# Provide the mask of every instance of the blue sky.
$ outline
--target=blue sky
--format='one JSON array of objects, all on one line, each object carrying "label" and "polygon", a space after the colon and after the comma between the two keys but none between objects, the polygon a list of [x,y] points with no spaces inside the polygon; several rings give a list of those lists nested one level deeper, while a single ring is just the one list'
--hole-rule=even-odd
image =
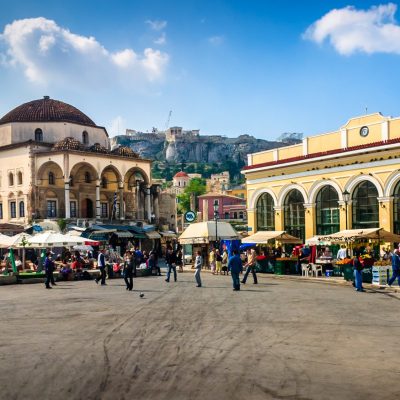
[{"label": "blue sky", "polygon": [[285,132],[302,132],[309,135],[335,130],[350,118],[364,113],[380,111],[385,115],[399,116],[400,81],[398,74],[400,59],[400,13],[395,2],[347,1],[189,1],[70,1],[61,3],[52,1],[0,1],[0,116],[20,104],[47,95],[74,105],[91,117],[99,125],[106,126],[111,136],[126,129],[149,130],[154,126],[162,130],[172,109],[171,124],[189,129],[200,129],[202,133],[235,136],[248,133],[260,138],[273,139]]}]

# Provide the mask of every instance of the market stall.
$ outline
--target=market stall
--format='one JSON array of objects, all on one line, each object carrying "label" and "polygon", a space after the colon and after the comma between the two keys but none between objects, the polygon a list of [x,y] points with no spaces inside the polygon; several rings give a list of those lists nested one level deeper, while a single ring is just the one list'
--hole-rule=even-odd
[{"label": "market stall", "polygon": [[[301,239],[295,237],[284,231],[260,231],[243,239],[241,243],[259,245],[270,245],[274,242],[279,242],[283,244],[293,244],[302,243]],[[260,271],[272,272],[271,263],[273,266],[273,272],[280,275],[285,274],[293,274],[296,270],[296,264],[298,261],[297,257],[284,257],[280,256],[275,258],[274,254],[266,254],[266,259],[257,261],[260,263]],[[266,265],[262,265],[263,261]]]},{"label": "market stall", "polygon": [[[374,254],[370,244],[395,243],[393,242],[400,243],[400,235],[395,234],[385,230],[382,228],[372,228],[368,229],[351,229],[345,230],[329,235],[319,237],[320,240],[328,240],[337,243],[345,243],[349,248],[351,255],[356,247],[359,251],[364,250],[364,254],[361,255],[361,261],[364,268],[362,272],[363,276],[363,282],[371,283],[373,278],[373,273],[372,269],[374,265],[374,260],[379,258],[379,255]],[[346,280],[353,280],[353,267],[351,257],[336,261],[336,267],[340,267],[343,271],[343,275]]]},{"label": "market stall", "polygon": [[231,224],[224,222],[207,221],[207,222],[192,223],[188,226],[178,239],[178,242],[182,245],[188,244],[192,245],[192,259],[194,259],[193,255],[197,250],[201,251],[203,258],[203,262],[206,262],[209,249],[211,243],[216,242],[220,243],[223,240],[238,240],[239,236]]}]

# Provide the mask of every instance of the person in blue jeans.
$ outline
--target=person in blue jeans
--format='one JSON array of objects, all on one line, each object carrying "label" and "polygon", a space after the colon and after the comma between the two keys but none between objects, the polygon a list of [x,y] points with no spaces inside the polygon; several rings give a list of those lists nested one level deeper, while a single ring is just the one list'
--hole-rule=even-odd
[{"label": "person in blue jeans", "polygon": [[365,291],[364,290],[362,286],[362,271],[363,267],[359,259],[359,253],[356,253],[353,260],[354,275],[356,291],[361,292]]},{"label": "person in blue jeans", "polygon": [[389,279],[388,286],[391,286],[397,277],[398,281],[398,285],[400,286],[400,260],[399,249],[395,249],[391,258],[392,264],[392,277]]},{"label": "person in blue jeans", "polygon": [[233,285],[233,290],[236,291],[240,291],[240,280],[239,275],[242,271],[243,267],[242,266],[242,262],[239,255],[238,256],[238,252],[235,248],[235,250],[233,250],[233,256],[229,259],[228,264],[228,268],[231,272],[231,274]]},{"label": "person in blue jeans", "polygon": [[174,273],[174,279],[175,283],[177,280],[176,263],[177,259],[176,258],[176,254],[171,247],[167,251],[166,257],[166,261],[168,268],[167,277],[165,281],[168,282],[170,281],[170,277],[172,270]]}]

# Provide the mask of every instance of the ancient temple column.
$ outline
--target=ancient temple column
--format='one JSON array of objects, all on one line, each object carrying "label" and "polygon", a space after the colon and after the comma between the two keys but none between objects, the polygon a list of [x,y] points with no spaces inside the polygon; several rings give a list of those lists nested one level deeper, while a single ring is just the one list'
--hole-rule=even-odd
[{"label": "ancient temple column", "polygon": [[99,220],[101,217],[101,213],[100,196],[100,181],[98,178],[96,181],[96,220]]},{"label": "ancient temple column", "polygon": [[123,193],[124,189],[124,185],[123,182],[119,182],[119,217],[121,220],[125,219],[124,200]]},{"label": "ancient temple column", "polygon": [[70,213],[70,192],[69,181],[65,181],[64,184],[65,203],[65,217],[66,219],[70,219],[71,218]]}]

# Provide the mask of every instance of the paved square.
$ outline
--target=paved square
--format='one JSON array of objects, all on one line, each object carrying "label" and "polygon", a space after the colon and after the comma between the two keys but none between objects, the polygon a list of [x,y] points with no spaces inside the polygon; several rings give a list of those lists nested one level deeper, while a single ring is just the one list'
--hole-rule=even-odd
[{"label": "paved square", "polygon": [[[1,336],[0,351],[0,399],[300,399],[400,399],[400,365],[397,351],[400,331],[399,298],[376,292],[356,293],[351,287],[275,278],[269,275],[261,275],[259,285],[252,285],[251,280],[238,292],[232,292],[231,278],[203,273],[204,288],[195,288],[192,273],[178,274],[178,282],[165,283],[164,277],[137,278],[134,282],[134,292],[126,292],[122,279],[109,281],[106,287],[97,286],[93,281],[62,282],[52,290],[45,290],[43,284],[0,287]],[[146,295],[140,298],[140,290]]]}]

